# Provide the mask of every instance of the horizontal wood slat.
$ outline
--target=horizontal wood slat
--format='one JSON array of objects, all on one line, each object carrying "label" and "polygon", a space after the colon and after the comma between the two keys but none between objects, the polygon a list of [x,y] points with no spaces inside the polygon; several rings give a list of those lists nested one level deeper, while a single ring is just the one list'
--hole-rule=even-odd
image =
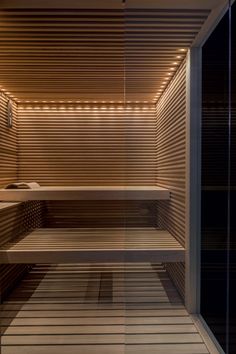
[{"label": "horizontal wood slat", "polygon": [[[157,166],[156,183],[160,186],[171,189],[171,199],[166,203],[158,202],[158,223],[159,227],[166,229],[184,246],[185,242],[186,208],[186,140],[186,61],[184,61],[178,72],[156,105],[157,123],[156,130],[157,138]],[[184,264],[175,263],[170,265],[166,264],[167,269],[182,296],[184,296],[185,288],[185,277]]]},{"label": "horizontal wood slat", "polygon": [[34,231],[25,236],[10,241],[3,245],[0,250],[0,254],[3,263],[25,263],[46,262],[61,263],[59,262],[72,263],[77,261],[94,262],[98,261],[107,262],[120,262],[127,260],[131,262],[146,261],[181,261],[184,259],[184,249],[166,230],[158,230],[154,228],[69,228],[60,228],[52,229],[42,228]]},{"label": "horizontal wood slat", "polygon": [[19,106],[19,179],[26,181],[34,180],[43,185],[53,186],[57,185],[72,186],[105,186],[139,185],[148,186],[155,185],[155,161],[156,157],[155,146],[155,111],[154,106],[118,106],[106,105],[102,106],[70,105],[36,105]]},{"label": "horizontal wood slat", "polygon": [[2,354],[22,354],[28,351],[33,354],[40,353],[54,353],[61,354],[67,352],[73,353],[102,354],[120,353],[183,354],[208,354],[209,352],[191,318],[185,309],[176,290],[168,277],[166,272],[160,264],[139,263],[135,264],[126,263],[105,265],[107,264],[80,264],[36,265],[4,303],[2,307]]}]

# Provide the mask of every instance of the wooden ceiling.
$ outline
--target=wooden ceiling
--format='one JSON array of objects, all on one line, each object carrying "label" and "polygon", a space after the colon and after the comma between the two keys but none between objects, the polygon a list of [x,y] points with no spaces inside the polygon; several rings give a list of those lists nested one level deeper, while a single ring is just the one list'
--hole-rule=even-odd
[{"label": "wooden ceiling", "polygon": [[83,1],[27,1],[1,0],[0,5],[0,83],[3,89],[19,100],[76,100],[100,102],[105,101],[153,101],[157,99],[179,66],[191,44],[208,16],[212,8],[218,4],[219,0],[180,1],[166,0],[155,1],[147,0],[143,1],[135,0]]}]

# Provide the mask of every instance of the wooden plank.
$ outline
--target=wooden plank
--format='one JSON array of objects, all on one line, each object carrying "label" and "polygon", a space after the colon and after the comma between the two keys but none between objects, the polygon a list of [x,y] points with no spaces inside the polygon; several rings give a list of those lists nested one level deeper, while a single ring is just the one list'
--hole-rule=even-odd
[{"label": "wooden plank", "polygon": [[87,326],[81,322],[81,326],[67,324],[69,325],[53,326],[44,324],[40,327],[38,323],[36,327],[31,325],[16,326],[12,325],[4,332],[4,336],[11,335],[40,335],[44,334],[45,335],[49,333],[58,335],[63,334],[109,334],[113,333],[128,334],[140,334],[175,333],[197,333],[196,327],[193,324],[189,325],[172,324],[162,325],[137,325],[133,326],[131,325],[127,325],[125,319],[123,319],[123,324],[119,325],[106,323],[108,324],[99,323],[97,326],[91,320],[91,324]]},{"label": "wooden plank", "polygon": [[42,187],[31,190],[10,190],[0,189],[0,200],[5,201],[16,201],[39,200],[143,200],[168,200],[170,196],[168,189],[162,188],[155,186],[129,186],[125,187],[119,186],[110,186],[68,187]]},{"label": "wooden plank", "polygon": [[25,345],[17,346],[2,346],[1,351],[3,352],[0,354],[45,354],[50,352],[50,354],[64,354],[68,352],[72,354],[100,354],[120,354],[124,353],[124,345],[108,345],[110,344],[102,345],[65,345],[61,344],[60,346],[56,345],[42,346],[44,345],[23,346]]},{"label": "wooden plank", "polygon": [[3,203],[5,202],[0,202],[0,210],[11,208],[12,206],[16,206],[20,204],[21,203],[13,202],[7,202]]},{"label": "wooden plank", "polygon": [[156,354],[205,354],[209,353],[206,348],[204,344],[172,344],[168,345],[162,344],[158,345],[152,344],[154,345],[131,345],[127,346],[121,345],[100,345],[96,346],[86,345],[76,345],[72,346],[60,345],[60,347],[56,345],[45,346],[41,345],[35,346],[2,346],[2,354],[44,354],[50,352],[50,354],[64,354],[65,352],[69,352],[72,354],[76,354],[80,353],[87,354],[120,354],[124,353],[133,354],[144,354],[142,353]]},{"label": "wooden plank", "polygon": [[184,260],[184,248],[179,244],[177,240],[166,231],[153,228],[89,228],[71,229],[37,229],[31,233],[25,236],[3,245],[0,250],[0,254],[2,263],[21,263],[52,262],[50,263],[63,262],[74,263],[80,261],[99,262],[99,260],[103,262],[122,262],[127,259],[130,262],[144,261],[175,262]]},{"label": "wooden plank", "polygon": [[140,335],[136,336],[136,334],[132,335],[124,333],[118,334],[119,333],[114,334],[108,333],[110,334],[96,334],[90,333],[90,326],[86,329],[89,334],[74,334],[73,332],[69,334],[52,334],[44,335],[46,334],[33,335],[35,334],[26,335],[24,334],[20,336],[10,335],[11,336],[5,335],[2,340],[2,345],[37,345],[39,342],[39,335],[40,337],[40,345],[51,345],[63,342],[65,344],[75,345],[92,344],[122,344],[126,341],[126,345],[132,344],[161,343],[175,343],[173,344],[182,343],[202,343],[202,340],[199,334],[190,334],[186,333],[182,336],[178,334],[150,334]]}]

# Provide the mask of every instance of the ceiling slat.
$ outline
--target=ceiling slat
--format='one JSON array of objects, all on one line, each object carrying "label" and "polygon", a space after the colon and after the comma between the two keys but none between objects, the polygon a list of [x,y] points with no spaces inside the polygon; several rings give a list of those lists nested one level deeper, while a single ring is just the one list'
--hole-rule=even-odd
[{"label": "ceiling slat", "polygon": [[[0,12],[0,70],[1,84],[3,89],[19,100],[29,100],[76,99],[100,101],[109,100],[124,101],[124,91],[126,91],[125,100],[152,101],[158,97],[159,90],[166,86],[176,70],[184,59],[186,51],[190,46],[209,14],[214,0],[209,0],[193,5],[191,0],[189,8],[183,7],[181,0],[178,5],[169,6],[172,0],[166,0],[167,7],[158,7],[156,3],[144,2],[141,8],[139,0],[135,8],[135,1],[127,1],[125,7],[122,1],[69,1],[68,8],[56,7],[56,2],[52,1],[44,7],[36,6],[37,2],[7,0],[9,2],[1,1]],[[206,7],[206,1],[211,5]]]}]

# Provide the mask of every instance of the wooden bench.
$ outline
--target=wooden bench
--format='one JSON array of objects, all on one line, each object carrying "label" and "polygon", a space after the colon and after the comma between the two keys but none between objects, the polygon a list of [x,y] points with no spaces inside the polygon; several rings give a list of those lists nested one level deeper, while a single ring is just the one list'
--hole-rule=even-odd
[{"label": "wooden bench", "polygon": [[170,193],[168,189],[155,186],[86,186],[76,187],[57,186],[53,187],[42,187],[34,189],[0,189],[0,201],[17,201],[40,200],[168,200],[170,197]]},{"label": "wooden bench", "polygon": [[168,231],[152,228],[54,228],[41,228],[5,244],[1,247],[0,252],[1,263],[42,263],[46,262],[53,263],[99,262],[180,262],[184,261],[184,249],[172,235]]}]

